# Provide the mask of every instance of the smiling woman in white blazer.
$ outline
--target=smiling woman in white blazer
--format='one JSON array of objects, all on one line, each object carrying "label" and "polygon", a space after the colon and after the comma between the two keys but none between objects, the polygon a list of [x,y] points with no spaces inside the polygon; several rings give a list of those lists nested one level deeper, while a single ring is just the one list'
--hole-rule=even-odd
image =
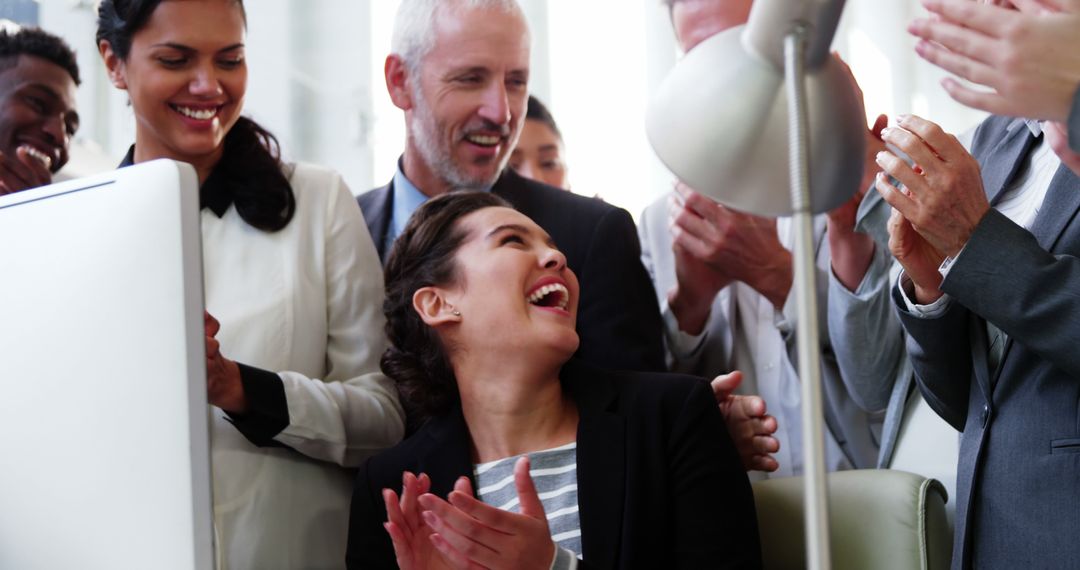
[{"label": "smiling woman in white blazer", "polygon": [[350,486],[349,467],[401,438],[404,418],[391,382],[378,370],[378,359],[385,347],[381,309],[383,299],[381,266],[360,211],[338,173],[312,166],[282,164],[274,137],[249,119],[240,117],[246,86],[244,8],[240,0],[104,0],[99,7],[98,45],[112,83],[129,94],[136,121],[136,140],[124,165],[164,157],[191,163],[199,174],[206,304],[208,395],[212,405],[212,456],[216,542],[219,568],[329,568],[343,566]]}]

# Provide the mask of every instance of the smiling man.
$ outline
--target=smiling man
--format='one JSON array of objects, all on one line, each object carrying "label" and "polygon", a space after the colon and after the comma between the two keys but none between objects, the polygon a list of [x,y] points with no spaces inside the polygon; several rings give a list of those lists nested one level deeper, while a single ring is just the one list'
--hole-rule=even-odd
[{"label": "smiling man", "polygon": [[664,368],[660,313],[648,275],[642,265],[634,224],[627,211],[523,178],[506,167],[526,116],[531,38],[524,15],[515,0],[404,0],[397,14],[390,53],[385,62],[385,78],[392,102],[404,112],[407,129],[406,147],[391,184],[362,195],[358,200],[381,258],[385,260],[396,236],[400,234],[413,211],[428,199],[458,189],[490,191],[504,198],[551,235],[582,284],[578,329],[582,341],[578,356],[605,369],[660,370]]},{"label": "smiling man", "polygon": [[76,88],[80,81],[75,55],[63,40],[37,28],[23,28],[13,31],[0,29],[0,196],[51,183],[52,177],[68,160],[68,146],[79,125],[75,104]]}]

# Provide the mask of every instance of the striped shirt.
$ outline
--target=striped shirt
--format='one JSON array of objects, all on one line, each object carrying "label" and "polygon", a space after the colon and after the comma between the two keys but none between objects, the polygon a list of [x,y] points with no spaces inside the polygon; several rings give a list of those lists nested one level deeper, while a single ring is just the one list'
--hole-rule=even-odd
[{"label": "striped shirt", "polygon": [[[576,441],[563,446],[527,454],[531,465],[530,473],[547,517],[552,539],[558,547],[571,551],[580,559],[581,543],[576,466]],[[475,479],[477,483],[477,497],[485,503],[516,514],[520,507],[513,476],[513,468],[520,455],[475,465]]]}]

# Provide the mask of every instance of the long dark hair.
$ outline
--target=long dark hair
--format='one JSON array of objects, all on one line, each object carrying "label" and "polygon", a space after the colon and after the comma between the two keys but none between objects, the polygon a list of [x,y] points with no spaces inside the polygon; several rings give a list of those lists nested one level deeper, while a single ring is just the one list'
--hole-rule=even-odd
[{"label": "long dark hair", "polygon": [[[296,201],[281,159],[279,142],[271,133],[247,117],[240,117],[225,136],[222,157],[211,174],[214,188],[227,188],[239,215],[248,224],[263,231],[276,232],[286,227],[295,213]],[[163,0],[102,0],[98,7],[96,42],[107,41],[115,54],[125,62],[129,56],[133,35],[145,26],[150,17]],[[239,7],[246,23],[246,13],[242,0],[233,0]]]},{"label": "long dark hair", "polygon": [[453,284],[458,278],[455,255],[466,236],[456,222],[474,211],[490,207],[512,207],[503,199],[488,192],[456,192],[437,197],[425,203],[413,214],[404,230],[392,247],[385,269],[386,296],[383,307],[386,318],[385,330],[390,344],[381,359],[381,370],[395,382],[411,423],[423,421],[448,410],[459,401],[456,380],[445,349],[434,330],[420,318],[413,306],[413,294],[422,287]]}]

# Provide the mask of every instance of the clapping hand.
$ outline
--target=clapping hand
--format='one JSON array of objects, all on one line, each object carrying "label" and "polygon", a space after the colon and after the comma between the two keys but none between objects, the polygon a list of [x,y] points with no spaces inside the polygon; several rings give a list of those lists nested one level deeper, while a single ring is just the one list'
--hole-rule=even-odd
[{"label": "clapping hand", "polygon": [[908,28],[909,32],[922,39],[916,44],[916,52],[926,60],[970,82],[988,87],[990,91],[972,89],[951,78],[944,79],[941,84],[954,99],[965,105],[1000,115],[1059,121],[1065,121],[1080,80],[1080,0],[1011,0],[1020,10],[963,0],[923,0],[923,5],[936,17],[914,20]]},{"label": "clapping hand", "polygon": [[383,489],[383,497],[389,521],[383,524],[392,541],[398,566],[402,570],[420,570],[444,567],[449,567],[432,545],[431,536],[433,532],[422,518],[418,500],[420,496],[430,491],[431,482],[429,477],[423,473],[418,477],[409,471],[403,474],[403,489],[400,497],[391,489]]},{"label": "clapping hand", "polygon": [[790,252],[780,243],[775,219],[743,213],[723,206],[680,183],[676,186],[669,214],[671,232],[676,253],[684,252],[709,268],[722,279],[744,282],[767,298],[777,307],[782,307],[786,301],[792,281],[792,258]]},{"label": "clapping hand", "polygon": [[446,501],[431,494],[420,495],[421,515],[425,523],[435,533],[430,535],[430,543],[452,567],[464,569],[548,570],[554,557],[556,547],[551,538],[546,516],[529,472],[530,463],[527,457],[521,457],[514,466],[514,480],[520,504],[520,514],[504,511],[476,499],[467,478],[460,479]]}]

